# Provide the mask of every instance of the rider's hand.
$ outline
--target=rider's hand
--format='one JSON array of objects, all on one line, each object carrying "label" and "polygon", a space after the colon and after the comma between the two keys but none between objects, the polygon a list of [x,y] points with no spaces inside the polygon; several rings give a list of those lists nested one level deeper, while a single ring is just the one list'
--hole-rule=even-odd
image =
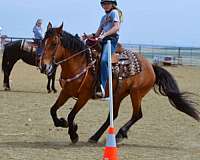
[{"label": "rider's hand", "polygon": [[102,41],[106,36],[107,35],[103,34],[99,36],[98,39],[100,41]]},{"label": "rider's hand", "polygon": [[94,36],[94,34],[90,34],[88,35],[84,33],[85,34],[81,36],[81,39],[84,40],[91,38],[95,37]]}]

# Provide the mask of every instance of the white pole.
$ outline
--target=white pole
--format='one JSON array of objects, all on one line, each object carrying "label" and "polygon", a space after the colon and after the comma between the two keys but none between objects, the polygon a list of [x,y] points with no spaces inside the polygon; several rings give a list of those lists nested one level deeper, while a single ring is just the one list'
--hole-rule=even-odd
[{"label": "white pole", "polygon": [[108,64],[109,76],[109,101],[110,117],[110,127],[113,128],[114,128],[113,115],[113,94],[112,79],[112,62],[111,53],[112,55],[111,50],[111,40],[108,40],[107,43],[108,60]]}]

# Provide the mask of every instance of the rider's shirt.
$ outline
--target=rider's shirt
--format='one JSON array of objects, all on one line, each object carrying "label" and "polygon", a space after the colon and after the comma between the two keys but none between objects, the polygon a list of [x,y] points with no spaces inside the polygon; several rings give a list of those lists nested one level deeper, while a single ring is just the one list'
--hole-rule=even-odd
[{"label": "rider's shirt", "polygon": [[34,26],[33,31],[35,39],[43,39],[42,28],[37,26]]},{"label": "rider's shirt", "polygon": [[116,22],[120,22],[120,20],[118,12],[116,9],[113,9],[112,11],[103,16],[100,23],[100,27],[102,28],[103,32],[108,32],[113,26],[115,21]]}]

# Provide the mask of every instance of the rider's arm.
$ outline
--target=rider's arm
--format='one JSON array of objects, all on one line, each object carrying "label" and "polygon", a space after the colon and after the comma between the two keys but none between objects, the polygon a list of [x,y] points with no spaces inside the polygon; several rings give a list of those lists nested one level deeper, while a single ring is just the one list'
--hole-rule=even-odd
[{"label": "rider's arm", "polygon": [[99,37],[101,34],[103,29],[101,28],[103,27],[99,27],[95,34],[95,37]]},{"label": "rider's arm", "polygon": [[42,39],[43,38],[42,34],[42,30],[37,27],[34,27],[33,29],[34,35],[36,39]]},{"label": "rider's arm", "polygon": [[113,26],[109,31],[104,33],[104,35],[103,33],[104,37],[114,34],[118,32],[120,28],[120,22],[114,22]]}]

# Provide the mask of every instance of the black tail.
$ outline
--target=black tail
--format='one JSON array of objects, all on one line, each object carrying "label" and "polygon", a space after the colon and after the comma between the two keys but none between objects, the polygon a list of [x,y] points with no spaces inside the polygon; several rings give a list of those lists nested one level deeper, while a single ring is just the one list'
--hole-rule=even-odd
[{"label": "black tail", "polygon": [[158,91],[161,95],[166,96],[167,96],[172,106],[173,106],[180,111],[185,113],[192,117],[198,121],[200,121],[200,112],[193,107],[193,106],[195,103],[191,100],[189,100],[188,95],[190,93],[186,92],[181,93],[176,82],[172,75],[166,70],[165,69],[158,66],[154,66],[153,64],[153,68],[156,75],[156,81],[154,87],[155,92],[158,93]]}]

